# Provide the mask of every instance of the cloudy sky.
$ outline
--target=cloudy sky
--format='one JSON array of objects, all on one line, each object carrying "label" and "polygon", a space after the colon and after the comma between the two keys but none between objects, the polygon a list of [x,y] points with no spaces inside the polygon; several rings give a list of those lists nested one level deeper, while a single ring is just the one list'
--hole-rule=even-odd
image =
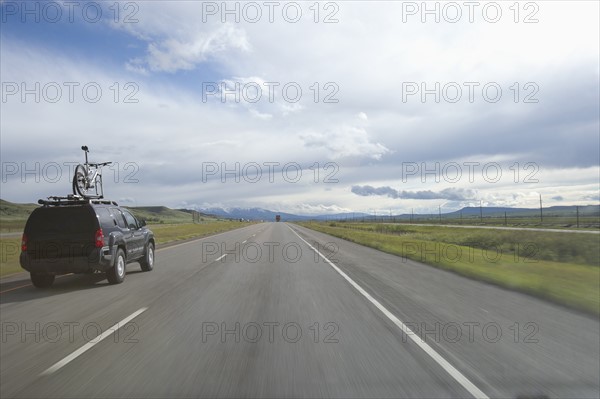
[{"label": "cloudy sky", "polygon": [[600,156],[599,95],[599,3],[594,1],[464,2],[274,2],[127,1],[18,2],[1,1],[1,117],[2,199],[17,202],[34,202],[43,197],[69,193],[72,163],[84,160],[80,145],[89,145],[91,160],[116,162],[104,170],[104,194],[127,205],[166,205],[172,207],[257,207],[302,214],[345,212],[431,212],[441,206],[446,212],[470,205],[536,207],[541,193],[545,205],[595,204],[599,203]]}]

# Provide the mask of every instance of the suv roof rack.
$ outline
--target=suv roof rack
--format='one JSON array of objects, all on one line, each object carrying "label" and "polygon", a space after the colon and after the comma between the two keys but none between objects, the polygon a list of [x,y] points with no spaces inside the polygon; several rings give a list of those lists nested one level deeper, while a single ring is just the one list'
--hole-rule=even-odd
[{"label": "suv roof rack", "polygon": [[102,204],[113,205],[118,206],[117,202],[109,200],[90,198],[86,198],[79,196],[70,194],[66,196],[53,196],[47,197],[47,200],[41,199],[38,200],[38,204],[45,206],[61,206],[72,205],[95,204]]}]

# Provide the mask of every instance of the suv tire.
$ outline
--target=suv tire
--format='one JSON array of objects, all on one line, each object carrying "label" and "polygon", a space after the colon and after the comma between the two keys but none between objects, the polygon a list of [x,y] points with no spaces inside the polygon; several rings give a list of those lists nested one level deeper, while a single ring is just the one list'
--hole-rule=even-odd
[{"label": "suv tire", "polygon": [[122,249],[118,248],[114,261],[114,265],[110,269],[106,270],[106,275],[107,279],[110,284],[118,284],[123,282],[125,278],[126,270],[126,262],[125,255]]},{"label": "suv tire", "polygon": [[146,272],[149,271],[153,270],[154,263],[155,249],[154,245],[152,242],[148,242],[145,252],[144,257],[139,261],[142,271]]}]

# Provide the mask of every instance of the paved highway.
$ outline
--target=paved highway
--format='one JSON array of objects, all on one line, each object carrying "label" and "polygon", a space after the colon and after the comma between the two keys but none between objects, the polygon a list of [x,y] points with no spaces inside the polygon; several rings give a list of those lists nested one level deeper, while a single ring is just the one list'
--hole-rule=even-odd
[{"label": "paved highway", "polygon": [[58,279],[50,290],[36,290],[19,277],[4,282],[0,288],[0,319],[3,327],[0,360],[0,397],[14,397],[428,397],[600,397],[600,327],[597,319],[518,293],[511,292],[286,223],[264,223],[158,250],[154,272],[141,273],[137,264],[129,265],[125,283],[110,287],[101,275],[67,276]]}]

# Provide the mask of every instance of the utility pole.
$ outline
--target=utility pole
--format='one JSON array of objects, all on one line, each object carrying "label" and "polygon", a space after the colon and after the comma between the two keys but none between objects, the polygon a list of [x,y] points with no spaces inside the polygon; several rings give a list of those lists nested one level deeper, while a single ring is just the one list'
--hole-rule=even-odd
[{"label": "utility pole", "polygon": [[541,224],[543,222],[543,218],[542,203],[542,199],[541,194],[539,194],[540,208],[540,220]]},{"label": "utility pole", "polygon": [[414,213],[414,208],[411,208],[411,216],[410,220],[411,224],[413,223]]},{"label": "utility pole", "polygon": [[504,225],[507,226],[507,213],[505,210],[504,215]]},{"label": "utility pole", "polygon": [[440,224],[442,222],[441,209],[441,205],[439,205],[439,220]]},{"label": "utility pole", "polygon": [[579,206],[576,206],[576,213],[577,221],[576,225],[578,229],[579,227]]}]

